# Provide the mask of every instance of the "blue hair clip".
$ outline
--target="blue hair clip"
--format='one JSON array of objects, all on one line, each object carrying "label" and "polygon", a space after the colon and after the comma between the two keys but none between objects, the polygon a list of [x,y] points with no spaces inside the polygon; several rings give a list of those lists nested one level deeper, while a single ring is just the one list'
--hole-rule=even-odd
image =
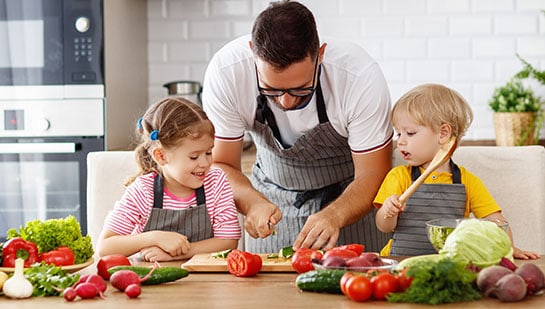
[{"label": "blue hair clip", "polygon": [[143,120],[141,116],[139,119],[138,117],[137,124],[137,128],[139,129],[143,129],[142,124],[142,120]]},{"label": "blue hair clip", "polygon": [[153,130],[150,134],[150,138],[153,142],[154,141],[158,140],[158,136],[159,132],[158,130]]}]

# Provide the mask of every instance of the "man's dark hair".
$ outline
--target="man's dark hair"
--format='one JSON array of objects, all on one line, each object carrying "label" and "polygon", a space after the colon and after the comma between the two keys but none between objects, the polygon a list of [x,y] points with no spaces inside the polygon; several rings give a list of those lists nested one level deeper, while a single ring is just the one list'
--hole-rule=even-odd
[{"label": "man's dark hair", "polygon": [[254,23],[252,31],[252,48],[254,55],[276,68],[283,69],[293,64],[304,60],[308,56],[317,57],[319,48],[319,40],[315,20],[311,11],[301,3],[288,1],[280,1],[276,2],[271,2],[267,9],[259,14]]}]

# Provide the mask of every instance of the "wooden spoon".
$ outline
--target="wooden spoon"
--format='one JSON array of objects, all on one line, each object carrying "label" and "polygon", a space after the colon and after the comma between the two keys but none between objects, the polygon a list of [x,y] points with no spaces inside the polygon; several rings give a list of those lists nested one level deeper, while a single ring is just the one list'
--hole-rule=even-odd
[{"label": "wooden spoon", "polygon": [[456,148],[457,142],[457,138],[453,137],[449,141],[448,143],[444,144],[436,154],[432,160],[429,165],[425,170],[409,187],[400,197],[399,200],[401,204],[404,204],[408,199],[418,188],[425,180],[430,174],[449,160]]}]

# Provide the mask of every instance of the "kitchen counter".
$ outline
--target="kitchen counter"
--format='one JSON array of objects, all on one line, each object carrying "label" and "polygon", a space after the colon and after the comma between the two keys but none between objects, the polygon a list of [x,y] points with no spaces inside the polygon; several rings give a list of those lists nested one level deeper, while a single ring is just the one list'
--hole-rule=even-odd
[{"label": "kitchen counter", "polygon": [[[227,273],[192,273],[187,277],[175,282],[151,286],[143,286],[142,293],[137,299],[130,299],[124,294],[109,286],[105,294],[105,299],[96,298],[85,300],[78,299],[72,303],[67,302],[61,297],[38,297],[21,300],[8,299],[0,296],[0,308],[5,309],[21,309],[86,308],[97,307],[101,309],[113,308],[117,309],[124,308],[249,308],[341,308],[345,309],[358,308],[367,305],[375,307],[400,308],[432,308],[428,305],[406,304],[396,304],[383,301],[373,301],[362,303],[355,302],[342,295],[302,292],[294,284],[297,273],[260,273],[256,277],[246,278],[239,278]],[[545,308],[545,295],[528,297],[524,301],[511,303],[502,303],[496,299],[484,298],[479,301],[448,304],[441,305],[440,308]],[[545,272],[545,258],[529,262],[538,264]],[[95,268],[94,264],[80,272],[85,273],[95,272]],[[181,262],[163,263],[163,266],[178,266]],[[517,264],[526,263],[517,259]]]}]

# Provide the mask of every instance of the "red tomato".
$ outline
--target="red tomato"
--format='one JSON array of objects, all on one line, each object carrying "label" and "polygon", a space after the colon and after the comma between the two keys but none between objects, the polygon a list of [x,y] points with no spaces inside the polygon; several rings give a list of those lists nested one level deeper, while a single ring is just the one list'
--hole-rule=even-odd
[{"label": "red tomato", "polygon": [[228,254],[226,259],[228,267],[229,272],[234,275],[240,277],[247,277],[256,275],[260,271],[262,267],[262,258],[258,255],[236,249]]},{"label": "red tomato", "polygon": [[346,280],[345,287],[345,292],[344,294],[354,301],[361,302],[368,300],[373,294],[373,287],[371,283],[370,279],[365,276],[361,275],[354,274]]},{"label": "red tomato", "polygon": [[355,275],[355,274],[351,272],[347,272],[341,277],[340,282],[340,286],[341,290],[344,295],[347,295],[346,286],[347,281]]},{"label": "red tomato", "polygon": [[406,275],[406,269],[404,269],[396,275],[395,276],[398,283],[398,288],[399,292],[403,292],[408,288],[409,288],[412,282],[413,278]]},{"label": "red tomato", "polygon": [[374,298],[378,300],[385,300],[387,294],[397,292],[398,290],[398,282],[393,274],[387,272],[383,272],[378,274],[370,279],[372,285]]},{"label": "red tomato", "polygon": [[348,245],[344,245],[337,247],[339,248],[354,251],[358,256],[362,254],[364,252],[365,246],[362,244],[346,244]]},{"label": "red tomato", "polygon": [[322,259],[326,259],[327,257],[336,256],[346,259],[353,258],[358,256],[360,255],[351,250],[342,248],[340,247],[335,247],[325,252]]},{"label": "red tomato", "polygon": [[97,264],[97,274],[105,280],[109,280],[110,276],[108,269],[115,266],[131,265],[131,263],[127,257],[123,255],[119,254],[111,254],[113,255],[108,255],[100,258]]},{"label": "red tomato", "polygon": [[322,254],[320,251],[308,248],[300,248],[294,253],[291,259],[293,269],[298,273],[303,273],[314,269],[312,263],[312,259],[316,259],[320,260],[322,258]]}]

